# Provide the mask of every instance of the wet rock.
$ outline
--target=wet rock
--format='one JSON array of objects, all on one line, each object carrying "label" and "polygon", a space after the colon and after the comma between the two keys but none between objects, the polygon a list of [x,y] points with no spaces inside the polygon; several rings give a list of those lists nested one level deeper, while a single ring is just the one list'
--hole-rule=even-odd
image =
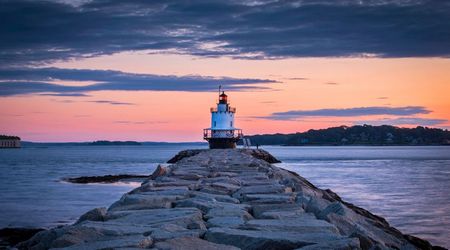
[{"label": "wet rock", "polygon": [[189,194],[190,197],[196,197],[194,198],[204,199],[210,201],[216,201],[230,203],[236,203],[234,204],[240,203],[238,199],[233,198],[227,195],[215,194],[208,193],[196,191],[191,191]]},{"label": "wet rock", "polygon": [[81,244],[85,242],[98,240],[108,234],[108,232],[100,229],[81,227],[83,226],[67,226],[69,227],[57,228],[40,232],[35,235],[29,240],[19,244],[16,246],[20,249],[38,249],[61,248],[66,247],[77,244]]},{"label": "wet rock", "polygon": [[228,183],[222,182],[215,182],[210,184],[210,186],[213,188],[218,189],[222,191],[227,194],[230,194],[234,192],[240,188],[240,187],[241,186]]},{"label": "wet rock", "polygon": [[269,212],[279,213],[281,217],[282,216],[286,215],[286,216],[290,215],[287,213],[291,212],[300,213],[298,214],[303,214],[304,212],[303,208],[299,205],[294,203],[292,204],[254,204],[252,207],[253,214],[256,218],[260,218],[264,216],[262,215]]},{"label": "wet rock", "polygon": [[293,193],[290,193],[286,194],[244,194],[242,198],[242,200],[250,203],[251,204],[272,204],[289,203],[293,203],[295,199],[295,195]]},{"label": "wet rock", "polygon": [[292,189],[288,187],[278,184],[277,185],[261,186],[245,186],[239,189],[238,191],[233,194],[233,197],[237,198],[241,198],[245,195],[250,194],[270,194],[283,193],[292,192]]},{"label": "wet rock", "polygon": [[204,225],[201,226],[202,228],[191,229],[185,228],[181,226],[173,224],[165,224],[158,228],[151,231],[150,233],[151,237],[155,239],[157,241],[162,241],[175,238],[186,237],[194,237],[198,238],[202,236],[203,236],[206,231],[206,226]]},{"label": "wet rock", "polygon": [[45,229],[33,228],[2,228],[4,229],[0,229],[0,249],[11,247],[15,245],[20,242],[25,241],[29,239],[35,235],[37,233],[44,230]]},{"label": "wet rock", "polygon": [[151,179],[156,179],[158,177],[166,175],[170,172],[170,168],[166,166],[164,166],[160,164],[159,164],[155,170],[150,176]]},{"label": "wet rock", "polygon": [[216,208],[220,208],[241,209],[245,209],[247,210],[251,208],[251,206],[246,204],[237,204],[214,201],[206,201],[202,199],[194,198],[190,198],[192,199],[187,199],[176,202],[176,207],[193,207],[197,208],[206,214],[211,209]]},{"label": "wet rock", "polygon": [[156,195],[138,194],[126,194],[118,201],[114,203],[110,206],[109,211],[128,210],[150,209],[159,208],[172,208],[172,202],[175,202],[176,200],[184,198],[184,196],[176,195],[160,195],[154,194]]},{"label": "wet rock", "polygon": [[253,219],[252,215],[246,210],[244,209],[237,209],[233,207],[217,207],[219,208],[214,208],[209,210],[207,214],[203,218],[209,219],[215,217],[239,217],[245,220]]},{"label": "wet rock", "polygon": [[207,241],[194,237],[185,237],[181,238],[178,238],[162,242],[155,243],[155,248],[161,250],[183,250],[187,249],[206,250],[238,250],[238,248],[230,245],[226,245],[218,244]]},{"label": "wet rock", "polygon": [[155,227],[159,225],[168,224],[174,224],[182,226],[186,228],[193,223],[204,223],[201,211],[199,209],[191,207],[181,207],[183,208],[159,209],[140,210],[130,211],[120,211],[109,213],[108,214],[107,222],[116,223],[122,223],[138,225],[147,225]]},{"label": "wet rock", "polygon": [[111,232],[108,234],[112,234],[120,236],[123,235],[131,235],[135,234],[142,235],[156,229],[157,227],[153,225],[137,224],[133,223],[129,223],[121,221],[117,222],[118,221],[106,221],[102,222],[92,221],[84,221],[78,225],[87,228],[93,228],[99,230]]},{"label": "wet rock", "polygon": [[104,221],[107,213],[107,209],[103,207],[99,208],[95,208],[87,212],[81,216],[80,217],[75,224],[78,224],[82,222],[87,220],[92,221]]},{"label": "wet rock", "polygon": [[137,175],[123,174],[121,175],[116,175],[94,176],[89,176],[75,177],[63,178],[63,181],[66,181],[72,183],[80,184],[97,183],[112,183],[126,180],[128,181],[132,180],[139,181],[143,181],[141,180],[151,177],[148,175]]},{"label": "wet rock", "polygon": [[279,163],[281,162],[269,153],[266,151],[261,149],[257,150],[251,149],[244,151],[244,152],[251,155],[256,158],[259,159],[263,160],[269,163]]},{"label": "wet rock", "polygon": [[296,218],[272,219],[258,219],[250,220],[246,222],[243,228],[251,230],[270,231],[270,232],[281,231],[288,231],[292,232],[305,233],[320,232],[334,234],[338,235],[339,233],[338,229],[333,225],[325,221],[319,220],[315,218],[308,216],[300,216]]},{"label": "wet rock", "polygon": [[327,241],[336,240],[342,238],[342,237],[327,233],[320,232],[316,233],[300,233],[288,231],[280,231],[272,232],[252,230],[246,230],[227,228],[212,227],[206,232],[205,237],[206,240],[221,244],[233,245],[243,249],[292,249]]},{"label": "wet rock", "polygon": [[74,245],[68,247],[60,248],[58,249],[71,250],[79,250],[94,249],[92,250],[99,249],[97,250],[103,249],[107,249],[130,248],[135,248],[142,249],[149,248],[153,244],[153,240],[151,237],[140,235],[128,235],[130,236],[106,237],[105,237],[95,241],[85,242],[80,244]]},{"label": "wet rock", "polygon": [[360,244],[358,238],[346,238],[342,239],[336,240],[315,244],[311,245],[300,248],[297,250],[347,250],[360,249]]},{"label": "wet rock", "polygon": [[246,220],[239,216],[223,216],[219,217],[213,217],[209,219],[208,218],[207,225],[208,228],[213,227],[221,227],[236,228],[244,225],[246,221]]},{"label": "wet rock", "polygon": [[174,157],[167,161],[167,163],[176,163],[184,158],[192,157],[193,156],[199,154],[199,153],[204,150],[185,150],[181,151],[176,155]]}]

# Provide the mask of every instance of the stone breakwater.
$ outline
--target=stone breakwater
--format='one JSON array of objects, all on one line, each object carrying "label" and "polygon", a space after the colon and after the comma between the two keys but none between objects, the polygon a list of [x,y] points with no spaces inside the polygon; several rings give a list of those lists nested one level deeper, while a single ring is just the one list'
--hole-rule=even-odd
[{"label": "stone breakwater", "polygon": [[138,249],[142,248],[161,249],[333,249],[434,249],[427,241],[404,234],[392,227],[382,218],[344,201],[332,191],[319,189],[297,174],[274,166],[269,163],[278,161],[264,150],[228,149],[230,150],[189,150],[181,152],[169,161],[174,164],[165,166],[160,165],[151,176],[139,187],[129,192],[108,208],[100,208],[94,209],[81,216],[75,224],[39,232],[30,239],[17,245],[18,249],[47,249],[52,248],[75,249]]}]

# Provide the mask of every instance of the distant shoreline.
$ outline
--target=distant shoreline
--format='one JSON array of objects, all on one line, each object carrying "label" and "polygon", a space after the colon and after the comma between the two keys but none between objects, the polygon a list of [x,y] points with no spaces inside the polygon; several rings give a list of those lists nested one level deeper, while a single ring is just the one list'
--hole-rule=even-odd
[{"label": "distant shoreline", "polygon": [[[348,144],[344,145],[340,144],[312,144],[294,145],[272,144],[258,144],[259,147],[271,146],[290,147],[400,147],[398,146],[407,147],[425,147],[423,146],[432,147],[443,147],[450,146],[450,144],[418,144],[414,145],[408,144]],[[87,146],[91,147],[116,146],[126,146],[124,147],[133,146],[137,145],[116,144],[110,145],[94,145],[87,142],[79,142],[75,143],[67,142],[53,142],[49,143],[41,142],[30,142],[26,141],[22,143],[22,147],[65,147],[72,147]],[[208,146],[207,142],[195,142],[191,143],[187,142],[160,142],[156,143],[148,142],[138,142],[141,144],[137,146],[153,146],[176,145],[187,145]],[[251,148],[256,148],[256,144],[252,144]],[[238,144],[238,146],[242,146],[242,144]]]},{"label": "distant shoreline", "polygon": [[28,147],[39,146],[45,147],[48,146],[149,146],[156,145],[154,146],[163,145],[207,145],[207,142],[149,142],[127,141],[113,141],[110,143],[104,143],[104,144],[92,142],[40,142],[22,141],[22,146]]},{"label": "distant shoreline", "polygon": [[295,146],[433,146],[450,145],[450,131],[441,129],[424,127],[408,128],[404,128],[386,125],[378,126],[365,125],[332,127],[325,129],[320,129],[316,130],[312,129],[301,133],[300,132],[288,134],[267,134],[247,136],[251,141],[252,145],[272,145]]}]

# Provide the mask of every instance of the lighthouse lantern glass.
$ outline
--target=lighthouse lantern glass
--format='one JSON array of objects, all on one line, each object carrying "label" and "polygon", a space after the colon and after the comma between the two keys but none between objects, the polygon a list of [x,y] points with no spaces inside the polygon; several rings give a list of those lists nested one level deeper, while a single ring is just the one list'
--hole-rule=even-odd
[{"label": "lighthouse lantern glass", "polygon": [[222,104],[226,104],[227,102],[227,95],[223,93],[219,96],[219,103]]}]

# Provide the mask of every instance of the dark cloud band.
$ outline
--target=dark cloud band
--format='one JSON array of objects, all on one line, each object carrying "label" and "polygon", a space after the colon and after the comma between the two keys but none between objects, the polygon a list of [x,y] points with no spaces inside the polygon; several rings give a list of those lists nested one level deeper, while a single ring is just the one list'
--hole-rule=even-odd
[{"label": "dark cloud band", "polygon": [[336,1],[332,0],[306,1],[154,1],[131,0],[127,1],[105,0],[81,1],[76,5],[64,4],[60,2],[17,0],[2,0],[0,11],[1,22],[0,33],[0,66],[34,64],[55,60],[111,54],[119,52],[143,50],[164,51],[202,56],[222,56],[258,58],[313,57],[368,56],[391,57],[448,57],[450,53],[450,2],[429,0],[353,1]]},{"label": "dark cloud band", "polygon": [[[14,69],[8,68],[0,69],[0,96],[8,96],[28,94],[40,94],[56,96],[86,96],[85,92],[100,91],[177,91],[198,92],[217,91],[218,85],[223,85],[227,90],[234,91],[262,90],[270,88],[262,86],[256,84],[273,83],[276,81],[264,79],[242,79],[226,77],[218,78],[214,77],[194,76],[172,76],[128,73],[119,71],[105,70],[68,69],[54,68],[32,68]],[[80,86],[70,86],[55,83],[55,81],[59,81],[96,82],[91,84]]]},{"label": "dark cloud band", "polygon": [[431,112],[431,111],[421,106],[392,107],[381,107],[376,106],[372,107],[358,107],[342,109],[328,109],[306,110],[298,110],[282,112],[278,112],[274,113],[269,116],[261,118],[276,120],[293,120],[306,117],[355,117],[362,116],[383,115],[387,115],[406,116],[420,114],[427,114]]}]

